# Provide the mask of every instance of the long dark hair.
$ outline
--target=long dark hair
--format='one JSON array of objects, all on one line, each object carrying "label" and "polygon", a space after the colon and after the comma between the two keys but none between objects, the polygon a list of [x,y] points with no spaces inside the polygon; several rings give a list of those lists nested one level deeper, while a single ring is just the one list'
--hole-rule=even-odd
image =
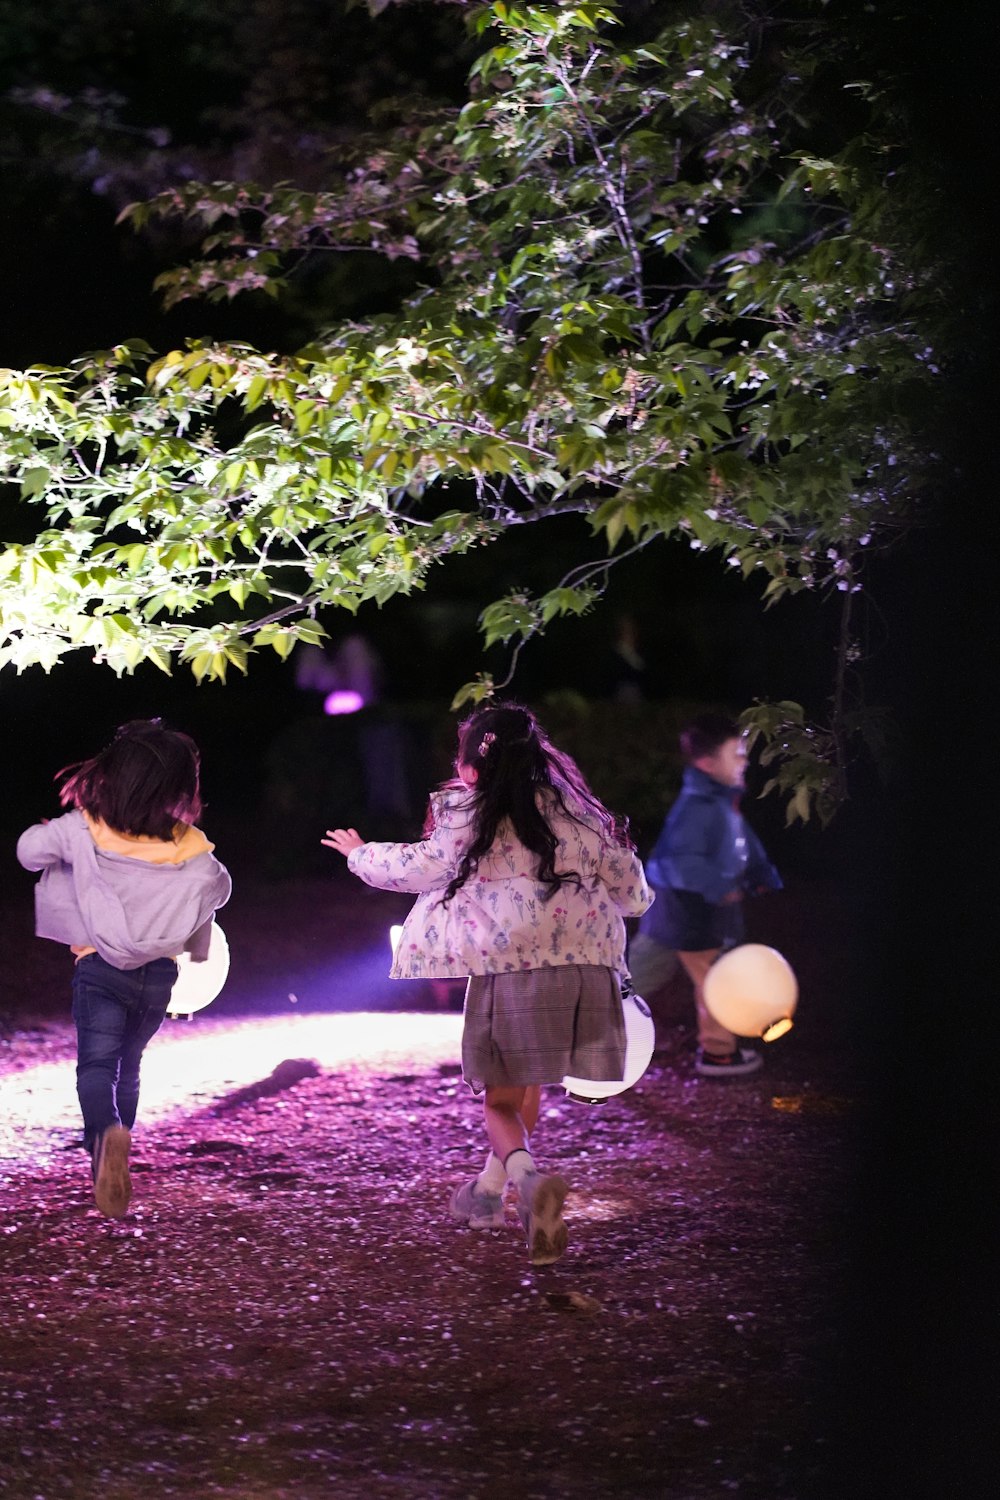
[{"label": "long dark hair", "polygon": [[534,715],[521,704],[507,703],[479,709],[459,726],[457,763],[475,769],[478,779],[469,793],[473,812],[473,838],[442,898],[446,904],[475,871],[479,862],[492,847],[501,824],[510,822],[519,841],[538,858],[536,878],[549,887],[549,897],[567,880],[580,884],[579,873],[555,871],[555,858],[558,842],[539,803],[540,791],[569,818],[596,822],[608,840],[631,849],[627,820],[616,817],[597,799],[574,761],[550,742]]},{"label": "long dark hair", "polygon": [[62,781],[60,804],[79,808],[121,834],[168,840],[174,837],[176,823],[194,823],[202,814],[199,780],[199,753],[193,740],[184,733],[165,728],[159,719],[131,721],[119,727],[110,745],[90,759],[70,765],[57,773],[56,781]]}]

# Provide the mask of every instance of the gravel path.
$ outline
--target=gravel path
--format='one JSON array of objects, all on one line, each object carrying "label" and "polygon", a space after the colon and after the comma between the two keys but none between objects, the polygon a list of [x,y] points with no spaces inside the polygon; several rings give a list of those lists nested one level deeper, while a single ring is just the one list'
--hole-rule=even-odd
[{"label": "gravel path", "polygon": [[710,1084],[693,1077],[684,1026],[677,1024],[637,1088],[594,1109],[548,1089],[537,1138],[540,1159],[570,1177],[570,1250],[556,1267],[531,1269],[514,1215],[506,1229],[479,1234],[450,1224],[445,1209],[451,1186],[483,1158],[478,1112],[457,1075],[459,1017],[451,1013],[374,1013],[169,1022],[149,1049],[134,1154],[135,1200],[125,1221],[106,1221],[92,1205],[74,1111],[71,1032],[64,1022],[12,1035],[4,1047],[0,1161],[5,1209],[1,1247],[4,1293],[0,1495],[27,1500],[132,1500],[133,1496],[362,1497],[366,1500],[599,1496],[815,1500],[836,1465],[842,1288],[851,1250],[842,1215],[859,1099],[822,1081],[793,1036],[770,1054],[768,1070],[738,1084]]}]

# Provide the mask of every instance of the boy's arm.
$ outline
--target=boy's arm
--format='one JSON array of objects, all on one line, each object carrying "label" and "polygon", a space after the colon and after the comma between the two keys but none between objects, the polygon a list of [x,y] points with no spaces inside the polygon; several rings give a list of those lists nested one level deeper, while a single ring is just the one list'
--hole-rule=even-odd
[{"label": "boy's arm", "polygon": [[769,859],[761,842],[754,830],[744,823],[748,854],[748,859],[745,878],[745,887],[750,893],[755,894],[783,889],[783,882],[776,868]]},{"label": "boy's arm", "polygon": [[690,798],[663,834],[646,869],[653,884],[697,894],[712,905],[720,905],[731,892],[731,883],[720,869],[718,854],[721,835],[724,831],[723,817],[706,799]]},{"label": "boy's arm", "polygon": [[651,852],[645,862],[645,875],[648,882],[654,888],[667,889],[670,884],[667,861],[669,856],[668,830],[665,822]]}]

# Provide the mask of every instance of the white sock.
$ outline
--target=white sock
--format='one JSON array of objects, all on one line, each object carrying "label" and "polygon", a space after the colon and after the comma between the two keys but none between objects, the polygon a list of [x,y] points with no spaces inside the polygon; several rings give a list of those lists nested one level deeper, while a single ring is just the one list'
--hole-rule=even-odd
[{"label": "white sock", "polygon": [[491,1151],[488,1156],[484,1169],[477,1178],[477,1186],[482,1192],[494,1195],[502,1193],[507,1181],[507,1174],[504,1165],[496,1155]]},{"label": "white sock", "polygon": [[527,1175],[535,1173],[536,1169],[532,1158],[529,1152],[522,1148],[517,1148],[506,1157],[504,1167],[508,1178],[519,1184]]}]

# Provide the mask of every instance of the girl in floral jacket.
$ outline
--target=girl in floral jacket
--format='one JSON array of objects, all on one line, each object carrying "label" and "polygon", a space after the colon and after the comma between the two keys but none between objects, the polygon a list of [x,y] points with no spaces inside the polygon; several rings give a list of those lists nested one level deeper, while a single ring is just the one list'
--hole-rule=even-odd
[{"label": "girl in floral jacket", "polygon": [[552,746],[529,709],[507,704],[478,710],[460,726],[455,780],[432,796],[424,840],[414,844],[365,843],[355,829],[331,829],[322,843],[346,855],[350,870],[372,886],[417,894],[396,949],[392,977],[468,977],[462,1046],[463,1074],[475,1093],[484,1093],[484,1120],[491,1149],[483,1172],[454,1190],[449,1211],[455,1219],[477,1229],[503,1225],[502,1193],[508,1179],[514,1183],[532,1264],[556,1261],[567,1245],[562,1208],[569,1187],[560,1175],[538,1173],[527,1145],[539,1113],[541,1086],[570,1076],[619,1081],[624,1073],[625,1038],[620,985],[625,970],[625,918],[642,914],[652,899],[625,825],[599,803],[572,759]]}]

